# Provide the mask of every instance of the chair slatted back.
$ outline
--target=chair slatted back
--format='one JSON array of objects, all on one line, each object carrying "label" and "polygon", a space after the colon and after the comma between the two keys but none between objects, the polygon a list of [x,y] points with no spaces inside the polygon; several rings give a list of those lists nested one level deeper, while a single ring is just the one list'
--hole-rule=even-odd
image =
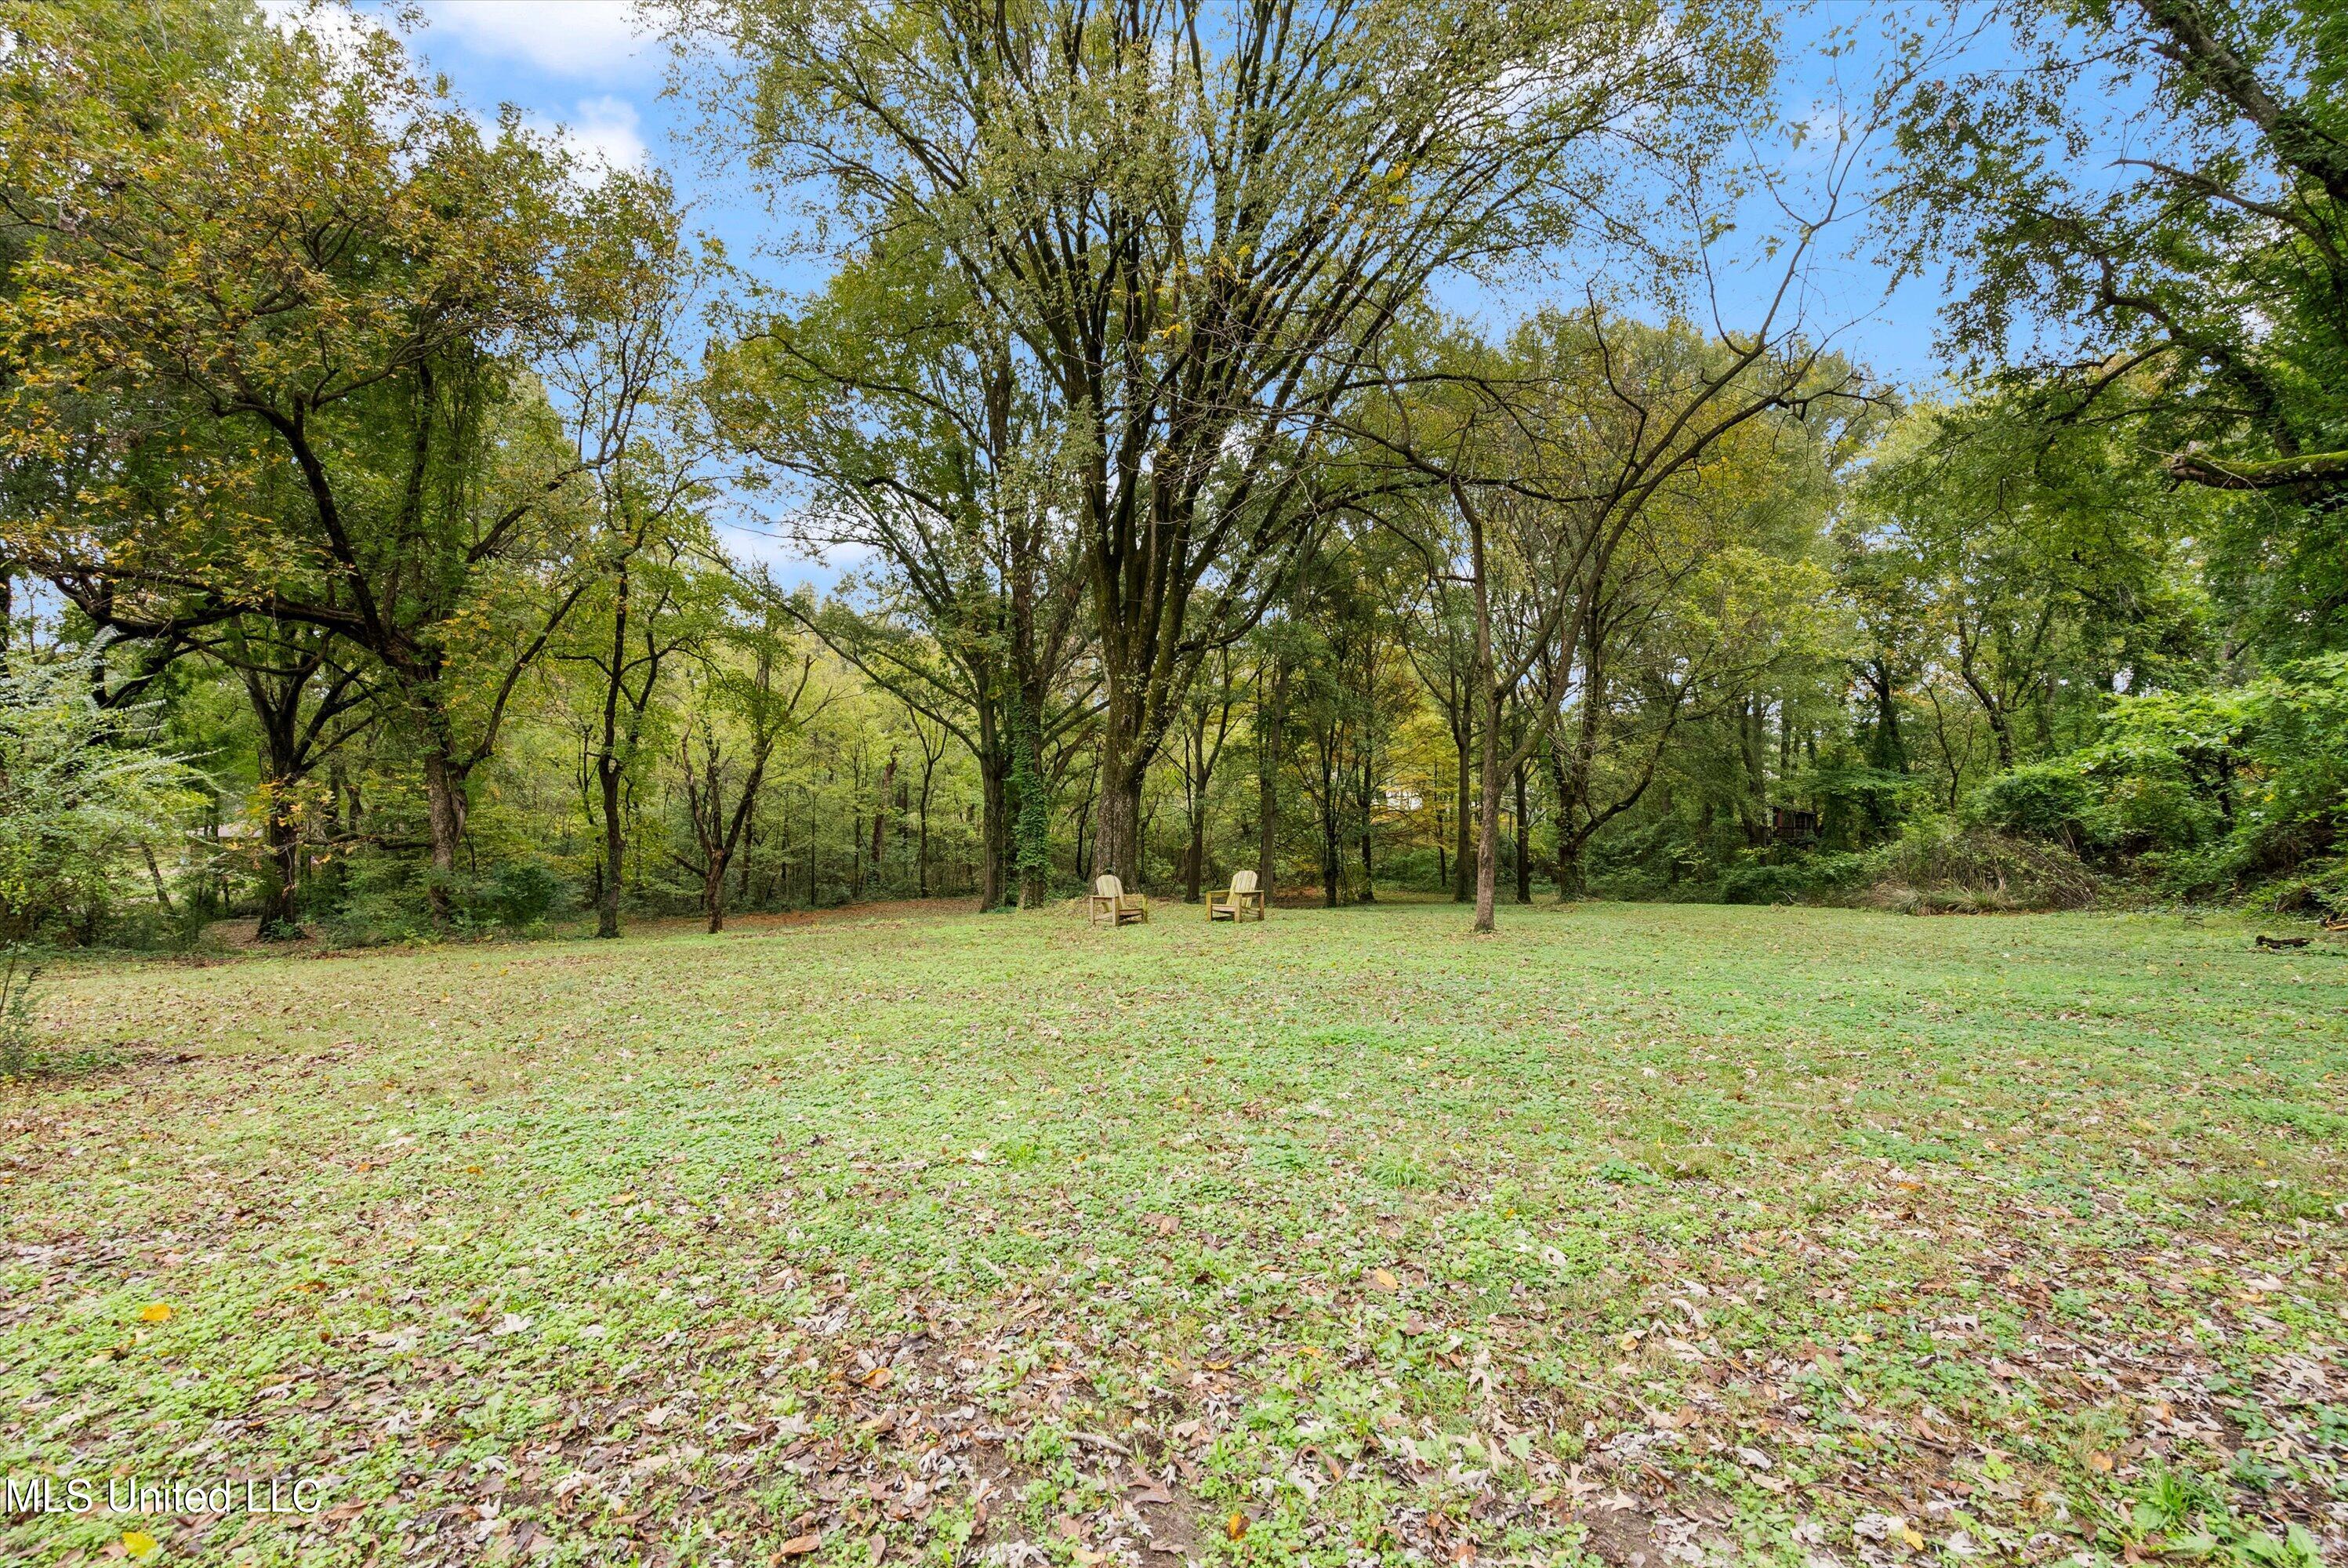
[{"label": "chair slatted back", "polygon": [[1120,879],[1113,873],[1105,873],[1097,878],[1094,890],[1096,896],[1107,898],[1123,898],[1124,891]]},{"label": "chair slatted back", "polygon": [[1258,873],[1254,870],[1243,869],[1235,872],[1231,885],[1231,891],[1234,894],[1253,892],[1258,890],[1259,881]]}]

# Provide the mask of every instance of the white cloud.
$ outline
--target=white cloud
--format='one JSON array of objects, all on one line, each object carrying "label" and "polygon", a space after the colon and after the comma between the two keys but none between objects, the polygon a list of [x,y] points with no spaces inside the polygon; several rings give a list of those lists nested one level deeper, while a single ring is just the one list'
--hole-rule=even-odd
[{"label": "white cloud", "polygon": [[307,32],[316,40],[328,57],[347,66],[357,61],[360,45],[376,30],[376,23],[338,6],[312,0],[261,0],[261,10],[272,25],[289,36],[298,31]]},{"label": "white cloud", "polygon": [[[580,100],[573,115],[559,121],[526,108],[520,118],[525,130],[560,142],[579,161],[578,176],[589,186],[597,185],[611,170],[642,170],[648,151],[641,132],[641,115],[629,100],[606,95]],[[485,114],[477,116],[486,133],[495,135],[496,120]]]},{"label": "white cloud", "polygon": [[642,72],[656,66],[654,39],[634,0],[425,0],[419,7],[431,35],[446,37],[479,55],[521,61],[550,74],[602,80]]},{"label": "white cloud", "polygon": [[641,117],[633,105],[625,99],[607,95],[581,100],[576,106],[575,118],[559,129],[559,134],[584,164],[610,169],[641,170],[644,166],[647,149],[641,134]]}]

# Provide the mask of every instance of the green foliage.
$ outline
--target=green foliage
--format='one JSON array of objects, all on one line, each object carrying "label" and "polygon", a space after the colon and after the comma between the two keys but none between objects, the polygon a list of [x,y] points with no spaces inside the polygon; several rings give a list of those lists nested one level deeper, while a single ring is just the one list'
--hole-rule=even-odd
[{"label": "green foliage", "polygon": [[1751,861],[1731,866],[1722,876],[1719,886],[1719,899],[1727,903],[1787,903],[1822,901],[1865,882],[1876,864],[1869,856],[1852,852],[1827,852],[1794,857],[1782,861]]},{"label": "green foliage", "polygon": [[155,717],[151,708],[102,709],[94,694],[97,655],[19,650],[0,667],[0,934],[16,941],[38,935],[87,942],[99,934],[135,867],[142,872],[147,854],[175,863],[180,829],[192,810],[189,774],[180,762],[150,748]]},{"label": "green foliage", "polygon": [[[2247,645],[2275,662],[2342,648],[2348,634],[2348,525],[2333,500],[2348,481],[2348,110],[2339,86],[2339,8],[2293,0],[2131,5],[2065,0],[1997,10],[1968,69],[1923,71],[1910,84],[1898,136],[1904,167],[1890,193],[1919,243],[1956,258],[1971,286],[1952,304],[1949,335],[1973,368],[2021,388],[2061,425],[2119,431],[2134,449],[2113,470],[2129,489],[2168,477],[2204,490],[2209,579]],[[2127,148],[2116,162],[2090,150]]]},{"label": "green foliage", "polygon": [[2292,877],[2291,897],[2323,908],[2332,902],[2330,860],[2337,851],[2348,789],[2348,655],[2296,663],[2243,686],[2199,693],[2151,693],[2117,699],[2095,744],[2068,756],[2019,768],[1991,779],[1965,801],[1964,820],[2002,833],[2042,841],[2122,870],[2140,864],[2181,895],[2238,891],[2281,874]]},{"label": "green foliage", "polygon": [[2011,835],[2041,839],[2059,843],[2075,854],[2094,837],[2087,818],[2094,806],[2094,791],[2083,768],[2075,760],[2027,763],[1993,777],[1965,800],[1963,820]]},{"label": "green foliage", "polygon": [[466,902],[503,928],[524,933],[542,932],[548,918],[571,902],[574,885],[542,860],[513,858],[503,861]]}]

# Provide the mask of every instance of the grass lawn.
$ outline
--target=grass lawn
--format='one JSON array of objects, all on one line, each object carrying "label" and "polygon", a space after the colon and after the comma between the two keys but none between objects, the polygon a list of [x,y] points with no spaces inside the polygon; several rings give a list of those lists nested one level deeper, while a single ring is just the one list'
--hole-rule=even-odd
[{"label": "grass lawn", "polygon": [[[857,917],[761,931],[63,971],[46,1015],[61,1040],[111,1048],[81,1076],[0,1087],[0,1468],[96,1484],[91,1512],[0,1517],[0,1561],[70,1563],[160,1540],[152,1563],[1244,1563],[2050,1560],[2347,1561],[2348,947],[2260,954],[2231,922],[2099,916],[1921,920],[1853,912],[1601,905],[1517,911],[1480,941],[1447,904],[1300,913],[1235,929],[1164,904],[1151,925],[1097,933],[1068,914]],[[273,1476],[325,1482],[313,1515],[109,1513],[105,1485]]]}]

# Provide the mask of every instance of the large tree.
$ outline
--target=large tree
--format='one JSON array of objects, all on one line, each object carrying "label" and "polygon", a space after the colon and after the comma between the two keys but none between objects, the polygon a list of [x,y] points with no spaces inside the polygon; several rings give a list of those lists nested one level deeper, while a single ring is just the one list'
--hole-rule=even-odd
[{"label": "large tree", "polygon": [[757,460],[767,477],[794,480],[780,526],[817,555],[845,553],[859,562],[827,600],[802,599],[801,621],[870,680],[963,743],[977,763],[983,785],[981,907],[995,908],[1013,886],[1029,905],[1048,895],[1040,844],[1022,854],[1014,824],[1049,820],[1044,752],[1090,718],[1097,683],[1069,678],[1091,648],[1082,615],[1083,561],[1063,496],[1073,480],[1065,415],[1052,387],[935,248],[883,233],[812,297],[786,309],[743,313],[708,381],[708,401],[726,437]]},{"label": "large tree", "polygon": [[1078,461],[1066,502],[1079,533],[1105,686],[1098,752],[1097,864],[1137,879],[1142,779],[1202,659],[1254,624],[1327,505],[1314,483],[1331,411],[1388,324],[1436,280],[1517,259],[1577,234],[1623,144],[1715,137],[1726,105],[1750,97],[1766,65],[1749,8],[1575,0],[1395,0],[1092,5],[1064,0],[967,6],[915,0],[681,0],[687,22],[714,31],[747,80],[722,71],[710,104],[776,191],[801,194],[836,227],[916,229],[962,274],[1066,409]]},{"label": "large tree", "polygon": [[1920,258],[1952,257],[1960,283],[1949,315],[1949,344],[1973,369],[2030,390],[2046,421],[2121,425],[2137,446],[2115,457],[2242,499],[2212,517],[2211,564],[2251,641],[2280,657],[2348,645],[2348,514],[2334,503],[2348,488],[2348,116],[2339,89],[2339,7],[2294,0],[2032,0],[1987,9],[1981,48],[1920,79],[1905,108],[1901,168],[1890,195]]},{"label": "large tree", "polygon": [[[588,511],[573,482],[623,449],[655,367],[635,354],[591,355],[600,394],[555,407],[539,373],[597,311],[640,309],[659,293],[629,281],[666,256],[675,217],[661,183],[616,174],[591,189],[556,146],[508,118],[489,129],[416,77],[396,37],[366,26],[329,40],[311,27],[221,26],[242,9],[185,5],[133,38],[70,7],[12,7],[0,77],[0,213],[28,246],[0,310],[0,347],[15,375],[0,393],[0,441],[12,466],[84,472],[66,505],[10,511],[10,552],[41,571],[78,573],[309,625],[354,644],[383,669],[383,696],[420,769],[428,801],[435,897],[444,915],[474,770],[491,754],[516,686],[595,575],[582,567]],[[191,431],[166,490],[138,484],[134,467],[88,459],[109,422],[86,417],[92,399],[181,420]]]}]

